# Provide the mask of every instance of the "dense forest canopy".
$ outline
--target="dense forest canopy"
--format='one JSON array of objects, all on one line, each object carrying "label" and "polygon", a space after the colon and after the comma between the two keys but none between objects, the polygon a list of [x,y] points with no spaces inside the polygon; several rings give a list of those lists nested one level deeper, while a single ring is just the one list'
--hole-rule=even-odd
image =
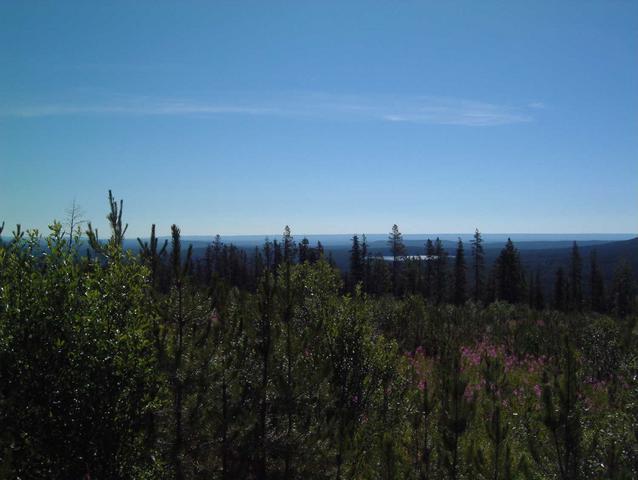
[{"label": "dense forest canopy", "polygon": [[[371,253],[365,234],[353,236],[347,269],[339,270],[324,246],[293,238],[290,228],[251,252],[216,239],[196,258],[174,224],[169,241],[158,239],[154,226],[135,252],[123,248],[127,226],[122,217],[123,204],[109,195],[110,238],[102,239],[91,224],[52,224],[46,236],[17,227],[0,245],[0,478],[337,479],[553,479],[636,478],[638,474],[638,345],[635,283],[630,263],[619,263],[609,282],[593,248],[585,256],[574,242],[568,264],[550,272],[526,270],[515,244],[510,239],[489,263],[480,231],[466,244],[460,239],[450,253],[439,238],[425,241],[419,259],[409,255],[398,225],[392,226],[387,242],[391,262]],[[542,287],[546,275],[553,277],[551,293]]]}]

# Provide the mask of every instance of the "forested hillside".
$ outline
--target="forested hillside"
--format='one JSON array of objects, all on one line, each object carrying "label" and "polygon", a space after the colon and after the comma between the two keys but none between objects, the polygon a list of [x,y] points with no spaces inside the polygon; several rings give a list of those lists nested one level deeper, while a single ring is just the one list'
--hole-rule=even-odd
[{"label": "forested hillside", "polygon": [[[122,248],[127,226],[119,203],[110,196],[110,237],[102,240],[92,226],[67,232],[56,222],[45,236],[16,227],[0,245],[0,478],[15,479],[196,479],[629,479],[638,477],[638,346],[635,284],[630,263],[616,265],[611,282],[600,269],[601,250],[573,245],[568,263],[530,270],[511,240],[488,262],[479,231],[469,245],[459,241],[449,255],[440,240],[428,241],[424,251],[428,259],[409,259],[399,228],[395,224],[387,240],[392,262],[371,255],[364,237],[354,236],[345,273],[340,271],[321,245],[295,239],[287,226],[282,236],[250,252],[215,240],[198,259],[182,241],[178,226],[172,226],[171,241],[159,241],[154,228],[135,253]],[[551,293],[541,288],[543,274],[552,278]]]}]

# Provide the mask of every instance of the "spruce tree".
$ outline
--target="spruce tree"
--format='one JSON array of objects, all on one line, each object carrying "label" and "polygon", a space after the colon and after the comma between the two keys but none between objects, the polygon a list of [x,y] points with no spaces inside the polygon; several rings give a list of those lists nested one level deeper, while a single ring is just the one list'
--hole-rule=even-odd
[{"label": "spruce tree", "polygon": [[362,235],[361,248],[362,272],[363,291],[368,291],[369,285],[368,287],[368,282],[370,266],[370,260],[368,256],[368,246],[367,239],[365,234]]},{"label": "spruce tree", "polygon": [[425,246],[426,259],[425,276],[423,284],[423,294],[425,298],[429,300],[432,298],[434,289],[434,275],[435,255],[435,251],[433,242],[429,239],[427,239]]},{"label": "spruce tree", "polygon": [[262,248],[265,267],[266,270],[269,270],[273,269],[274,261],[274,252],[273,243],[266,237]]},{"label": "spruce tree", "polygon": [[286,225],[283,234],[282,238],[283,252],[283,260],[286,264],[290,264],[294,263],[294,259],[296,254],[296,246],[290,229],[288,225]]},{"label": "spruce tree", "polygon": [[281,245],[275,238],[272,243],[273,251],[273,269],[276,274],[278,269],[278,268],[283,262],[283,257]]},{"label": "spruce tree", "polygon": [[263,273],[265,268],[264,259],[260,250],[259,246],[255,246],[253,254],[253,263],[252,261],[253,271],[251,287],[254,292],[257,287],[259,279]]},{"label": "spruce tree", "polygon": [[393,258],[392,273],[392,280],[393,290],[396,295],[400,292],[400,282],[401,262],[405,254],[405,246],[403,242],[402,234],[400,233],[399,228],[396,224],[394,224],[388,238],[388,243]]},{"label": "spruce tree", "polygon": [[554,291],[553,308],[559,311],[564,311],[567,309],[568,301],[568,286],[563,267],[559,267],[556,272]]},{"label": "spruce tree", "polygon": [[445,302],[447,290],[447,253],[444,248],[441,240],[437,237],[434,244],[434,285],[433,283],[434,291],[434,299],[436,304],[439,305]]},{"label": "spruce tree", "polygon": [[534,287],[533,292],[534,290],[533,308],[538,310],[542,310],[545,308],[545,304],[543,292],[543,287],[541,279],[540,269],[537,268],[534,281]]},{"label": "spruce tree", "polygon": [[590,306],[593,311],[600,313],[604,313],[606,310],[606,305],[603,273],[600,269],[597,260],[597,252],[594,248],[591,253],[590,262]]},{"label": "spruce tree", "polygon": [[528,304],[531,309],[535,308],[535,295],[536,285],[535,278],[533,274],[529,274],[528,289]]},{"label": "spruce tree", "polygon": [[353,289],[363,278],[363,259],[358,237],[356,234],[352,238],[352,247],[350,251],[350,276],[351,282]]},{"label": "spruce tree", "polygon": [[580,388],[583,379],[579,378],[578,366],[573,345],[566,336],[561,351],[559,370],[563,372],[560,378],[555,372],[553,382],[550,382],[548,372],[543,373],[542,401],[543,407],[543,422],[553,440],[554,454],[560,479],[566,480],[577,480],[581,478],[583,438],[581,422],[581,401],[582,395]]},{"label": "spruce tree", "polygon": [[457,244],[454,272],[454,289],[453,300],[456,305],[461,305],[465,303],[466,297],[466,267],[464,253],[464,247],[461,238],[459,238]]},{"label": "spruce tree", "polygon": [[617,267],[614,277],[611,297],[613,313],[622,319],[635,311],[635,297],[632,271],[628,262],[624,261]]},{"label": "spruce tree", "polygon": [[298,249],[299,263],[302,264],[311,259],[311,255],[310,250],[309,241],[305,236],[300,243]]},{"label": "spruce tree", "polygon": [[496,299],[503,300],[513,304],[519,303],[523,299],[524,287],[524,275],[518,251],[513,243],[509,237],[506,245],[501,251],[495,265]]},{"label": "spruce tree", "polygon": [[582,308],[582,262],[577,242],[573,242],[570,266],[569,299],[570,308],[579,312]]},{"label": "spruce tree", "polygon": [[476,228],[472,242],[473,276],[473,298],[476,303],[483,298],[484,294],[484,253],[482,244],[483,240],[480,231]]},{"label": "spruce tree", "polygon": [[280,292],[280,302],[282,309],[281,316],[283,328],[285,358],[284,379],[284,389],[281,405],[285,413],[286,422],[284,444],[284,479],[290,478],[292,460],[291,453],[294,447],[292,438],[295,416],[295,406],[293,372],[293,366],[295,359],[293,332],[293,312],[294,304],[293,299],[292,270],[296,247],[289,226],[286,225],[282,240],[284,256],[284,264],[283,279]]}]

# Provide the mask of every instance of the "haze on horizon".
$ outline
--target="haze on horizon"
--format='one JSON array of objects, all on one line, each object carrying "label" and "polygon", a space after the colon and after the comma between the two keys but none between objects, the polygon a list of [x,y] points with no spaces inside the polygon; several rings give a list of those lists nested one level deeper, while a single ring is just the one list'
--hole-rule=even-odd
[{"label": "haze on horizon", "polygon": [[106,231],[107,190],[124,199],[127,237],[146,236],[153,222],[163,236],[175,222],[189,235],[279,233],[287,223],[294,233],[386,232],[396,222],[404,233],[473,231],[543,233],[635,233],[638,229],[638,3],[630,2],[439,3],[411,2],[376,4],[365,2],[280,3],[224,2],[189,4],[112,2],[100,4],[81,2],[33,3],[10,1],[0,4],[0,222],[43,230],[76,200],[97,228]]}]

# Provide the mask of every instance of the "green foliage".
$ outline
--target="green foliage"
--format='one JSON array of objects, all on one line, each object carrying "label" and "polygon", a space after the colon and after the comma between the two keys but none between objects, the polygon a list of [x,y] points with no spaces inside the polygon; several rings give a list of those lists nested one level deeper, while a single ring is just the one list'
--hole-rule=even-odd
[{"label": "green foliage", "polygon": [[[47,237],[17,227],[0,249],[0,478],[55,478],[296,479],[543,479],[636,478],[638,471],[638,361],[632,277],[628,268],[619,269],[612,293],[613,316],[587,312],[573,285],[581,275],[576,261],[561,281],[560,311],[541,309],[536,279],[530,279],[529,305],[523,304],[525,287],[518,254],[509,241],[489,282],[483,282],[479,232],[473,245],[473,299],[467,302],[464,258],[457,252],[451,289],[441,241],[426,244],[433,261],[386,262],[369,257],[365,240],[353,239],[353,277],[344,277],[304,240],[298,249],[289,230],[256,254],[252,266],[241,251],[216,239],[201,262],[195,261],[173,225],[171,248],[160,244],[152,228],[150,242],[140,242],[140,255],[123,252],[122,205],[109,196],[111,238],[103,243],[89,226],[88,240],[95,254],[91,259],[79,255],[80,237],[69,239],[56,222]],[[485,305],[483,290],[501,300]]]},{"label": "green foliage", "polygon": [[150,306],[148,302],[147,270],[125,255],[113,244],[105,251],[113,261],[103,265],[76,261],[75,246],[70,249],[58,223],[54,223],[42,251],[40,235],[32,231],[24,239],[18,231],[13,242],[0,248],[0,305],[0,382],[2,389],[0,400],[0,422],[3,426],[2,467],[16,478],[78,478],[88,472],[98,478],[132,478],[161,467],[149,445],[152,433],[152,414],[157,405],[157,367],[152,354]]},{"label": "green foliage", "polygon": [[510,303],[518,303],[522,301],[524,297],[525,284],[523,272],[518,251],[514,246],[512,241],[509,238],[506,244],[496,261],[494,274],[495,282],[495,294],[497,299],[506,301]]}]

